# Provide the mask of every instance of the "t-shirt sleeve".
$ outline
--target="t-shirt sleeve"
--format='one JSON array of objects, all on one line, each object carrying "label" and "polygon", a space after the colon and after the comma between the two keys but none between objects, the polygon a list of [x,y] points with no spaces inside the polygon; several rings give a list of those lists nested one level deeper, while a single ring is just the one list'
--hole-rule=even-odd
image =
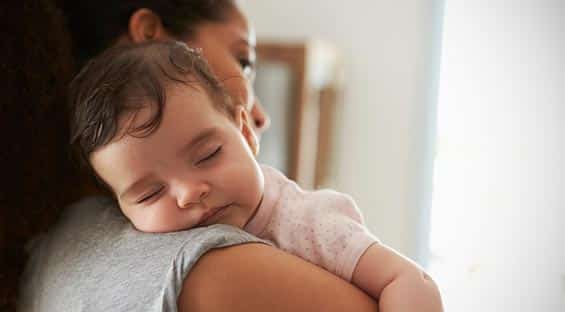
[{"label": "t-shirt sleeve", "polygon": [[210,226],[204,230],[203,228],[194,239],[184,241],[181,245],[170,266],[162,286],[163,300],[163,305],[169,307],[164,311],[169,311],[176,310],[177,299],[181,291],[185,279],[191,269],[201,256],[211,249],[226,247],[240,244],[257,242],[271,244],[271,243],[259,239],[246,232],[234,227],[219,224]]},{"label": "t-shirt sleeve", "polygon": [[30,245],[30,258],[21,281],[21,290],[20,311],[177,311],[177,298],[182,288],[184,279],[201,256],[211,249],[252,242],[261,243],[265,242],[239,229],[225,225],[214,225],[209,227],[164,234],[151,234],[138,232],[109,200],[98,198],[90,198],[70,207],[55,226],[45,235]]}]

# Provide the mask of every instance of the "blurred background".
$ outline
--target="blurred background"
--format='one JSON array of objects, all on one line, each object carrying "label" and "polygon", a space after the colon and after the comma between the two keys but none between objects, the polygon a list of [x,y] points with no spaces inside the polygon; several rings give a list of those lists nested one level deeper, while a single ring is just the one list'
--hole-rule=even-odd
[{"label": "blurred background", "polygon": [[243,8],[254,23],[259,41],[258,93],[274,121],[262,147],[261,159],[280,167],[306,187],[331,187],[352,195],[363,212],[368,226],[382,241],[416,261],[430,271],[440,286],[447,311],[565,311],[565,2],[561,0],[403,0],[391,1],[285,0],[243,1]]}]

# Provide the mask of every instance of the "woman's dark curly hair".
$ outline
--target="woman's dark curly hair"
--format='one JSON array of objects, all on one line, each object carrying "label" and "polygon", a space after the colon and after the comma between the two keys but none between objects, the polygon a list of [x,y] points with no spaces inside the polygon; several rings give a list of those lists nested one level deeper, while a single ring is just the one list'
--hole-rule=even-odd
[{"label": "woman's dark curly hair", "polygon": [[190,39],[198,25],[204,22],[219,22],[225,19],[235,0],[35,0],[31,1],[1,1],[0,6],[0,21],[4,39],[0,41],[0,83],[3,92],[0,104],[0,134],[3,145],[0,151],[0,169],[3,175],[0,191],[0,311],[15,311],[19,279],[27,258],[24,247],[30,238],[47,229],[57,218],[61,209],[81,197],[99,191],[93,186],[91,178],[77,169],[70,157],[69,113],[67,104],[67,85],[80,66],[90,58],[98,54],[113,44],[119,36],[127,32],[128,19],[136,9],[147,8],[159,15],[166,30],[177,39]]},{"label": "woman's dark curly hair", "polygon": [[13,1],[3,2],[0,12],[4,40],[0,40],[1,80],[2,90],[0,132],[2,144],[0,151],[0,162],[2,175],[0,192],[0,311],[15,311],[18,283],[26,258],[24,246],[29,239],[52,224],[58,215],[60,208],[81,197],[84,189],[79,181],[78,174],[69,160],[69,148],[68,113],[65,103],[66,86],[72,76],[72,57],[70,43],[61,14],[52,1],[46,0],[31,1]]},{"label": "woman's dark curly hair", "polygon": [[226,20],[230,11],[235,7],[235,0],[109,0],[62,0],[65,13],[73,42],[73,49],[75,53],[75,57],[80,65],[113,44],[119,35],[126,33],[128,29],[129,18],[137,9],[148,8],[159,16],[164,27],[175,39],[185,41],[193,36],[197,26],[204,22],[220,22]]}]

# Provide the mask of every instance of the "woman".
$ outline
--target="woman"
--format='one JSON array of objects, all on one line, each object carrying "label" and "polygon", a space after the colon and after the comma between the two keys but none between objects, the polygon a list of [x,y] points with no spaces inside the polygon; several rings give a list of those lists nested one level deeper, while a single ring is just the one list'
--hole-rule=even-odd
[{"label": "woman", "polygon": [[[37,242],[23,282],[22,311],[49,310],[160,310],[203,311],[316,310],[333,311],[352,310],[363,311],[376,310],[376,305],[364,294],[350,285],[312,265],[275,249],[244,233],[225,226],[198,229],[166,235],[144,235],[127,226],[125,221],[104,199],[92,198],[77,204],[66,212],[48,236]],[[199,48],[236,103],[245,103],[255,122],[258,135],[268,126],[268,120],[258,103],[251,88],[254,72],[254,36],[245,19],[233,1],[155,1],[70,1],[64,8],[79,64],[107,47],[124,42],[139,42],[172,38],[185,41],[191,46]],[[215,247],[232,247],[208,251]]]}]

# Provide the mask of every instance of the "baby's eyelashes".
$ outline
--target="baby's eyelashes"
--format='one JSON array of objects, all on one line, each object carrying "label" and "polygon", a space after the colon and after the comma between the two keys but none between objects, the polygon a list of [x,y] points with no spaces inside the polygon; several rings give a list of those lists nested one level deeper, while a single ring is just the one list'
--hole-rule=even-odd
[{"label": "baby's eyelashes", "polygon": [[153,199],[161,193],[164,188],[165,187],[160,187],[156,189],[154,189],[151,191],[142,195],[140,199],[136,201],[136,204],[146,203],[147,202],[152,199]]},{"label": "baby's eyelashes", "polygon": [[220,145],[210,150],[202,156],[200,158],[196,163],[195,165],[198,166],[203,164],[214,159],[215,158],[219,155],[222,149],[222,146]]}]

